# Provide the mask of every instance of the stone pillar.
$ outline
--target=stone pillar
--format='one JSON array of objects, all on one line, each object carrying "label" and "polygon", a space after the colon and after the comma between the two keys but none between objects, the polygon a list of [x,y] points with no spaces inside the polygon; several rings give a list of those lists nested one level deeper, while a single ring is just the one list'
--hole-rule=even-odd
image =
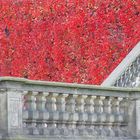
[{"label": "stone pillar", "polygon": [[15,90],[11,89],[6,89],[8,90],[1,91],[0,94],[0,129],[1,135],[6,137],[21,135],[22,131],[22,92],[20,91]]}]

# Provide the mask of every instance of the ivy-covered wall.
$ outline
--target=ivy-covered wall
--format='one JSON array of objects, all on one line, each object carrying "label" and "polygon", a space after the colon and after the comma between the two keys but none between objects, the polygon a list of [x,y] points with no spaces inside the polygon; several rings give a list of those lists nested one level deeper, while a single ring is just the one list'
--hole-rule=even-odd
[{"label": "ivy-covered wall", "polygon": [[14,76],[23,77],[31,79],[35,79],[52,81],[71,82],[90,84],[100,84],[121,61],[136,44],[140,39],[140,0],[0,0],[0,76]]}]

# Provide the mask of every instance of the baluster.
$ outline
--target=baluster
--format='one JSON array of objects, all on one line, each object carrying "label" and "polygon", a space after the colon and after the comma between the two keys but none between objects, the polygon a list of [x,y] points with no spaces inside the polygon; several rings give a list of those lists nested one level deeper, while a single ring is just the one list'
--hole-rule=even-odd
[{"label": "baluster", "polygon": [[129,78],[128,71],[126,71],[125,74],[126,78],[125,83],[125,87],[127,87],[129,82]]},{"label": "baluster", "polygon": [[134,63],[134,69],[133,73],[136,77],[137,74],[138,66],[136,63],[136,60]]},{"label": "baluster", "polygon": [[114,105],[112,105],[115,116],[115,122],[119,123],[123,122],[123,118],[121,114],[120,113],[120,102],[122,99],[123,98],[116,97],[112,100],[113,104]]},{"label": "baluster", "polygon": [[106,115],[106,122],[109,123],[113,123],[115,120],[114,116],[111,111],[112,111],[111,108],[112,110],[111,97],[107,97],[109,96],[105,97],[104,101],[103,102],[103,109]]},{"label": "baluster", "polygon": [[118,105],[118,101],[117,97],[113,97],[112,100],[112,114],[113,114],[115,119],[114,126],[112,128],[114,132],[114,135],[117,136],[118,136],[118,128],[116,124],[118,123],[117,118],[118,112],[119,110]]},{"label": "baluster", "polygon": [[98,117],[96,124],[97,122],[96,130],[99,136],[100,135],[104,135],[104,132],[102,131],[103,125],[103,123],[105,119],[103,113],[103,99],[106,97],[97,96],[95,100],[95,111],[97,115],[97,119]]},{"label": "baluster", "polygon": [[106,125],[108,125],[107,122],[107,117],[108,111],[107,113],[108,109],[108,103],[107,105],[108,101],[109,100],[105,100],[106,98],[107,97],[100,96],[100,109],[101,107],[100,116],[100,122],[101,122],[100,126],[100,130],[101,136],[107,136],[108,134],[108,130]]},{"label": "baluster", "polygon": [[[29,132],[28,130],[28,134],[32,134],[36,135],[36,134],[38,135],[39,133],[37,127],[38,112],[36,109],[36,99],[35,95],[38,93],[30,91],[25,95],[25,101],[26,99],[25,103],[26,101],[25,105],[26,103],[26,111],[27,109],[26,114],[27,125]],[[28,114],[27,112],[28,110]]]},{"label": "baluster", "polygon": [[122,99],[123,98],[116,97],[112,99],[112,110],[115,117],[115,123],[114,130],[115,136],[120,136],[121,134],[120,128],[120,124],[123,122],[123,118],[121,114],[120,113],[120,102]]},{"label": "baluster", "polygon": [[133,77],[132,66],[130,66],[129,69],[129,85],[128,86],[132,87],[132,81]]},{"label": "baluster", "polygon": [[140,81],[140,75],[139,70],[140,72],[140,68],[139,61],[140,63],[140,58],[139,56],[136,60],[136,70],[135,74],[136,80],[135,87],[137,87],[139,85]]},{"label": "baluster", "polygon": [[112,109],[111,111],[112,107],[111,102],[111,97],[105,97],[105,99],[103,101],[103,107],[104,113],[106,117],[106,121],[107,125],[106,125],[104,130],[106,131],[106,135],[108,136],[112,136],[113,135],[114,137],[114,133],[112,129],[112,126],[115,120],[115,118],[113,114],[112,113]]},{"label": "baluster", "polygon": [[79,132],[78,131],[79,135],[88,135],[88,134],[85,128],[85,122],[86,122],[88,118],[87,113],[86,113],[84,108],[85,102],[85,98],[87,98],[87,96],[85,95],[79,95],[76,99],[76,106],[77,110],[76,110],[78,113],[79,118],[77,124],[77,128]]},{"label": "baluster", "polygon": [[119,79],[115,82],[114,86],[118,87],[119,85]]},{"label": "baluster", "polygon": [[66,99],[66,110],[69,114],[68,125],[69,135],[77,135],[78,131],[77,133],[76,126],[76,124],[78,120],[78,113],[76,113],[76,107],[75,109],[76,105],[76,104],[75,100],[77,96],[77,95],[70,94]]},{"label": "baluster", "polygon": [[124,87],[127,87],[127,83],[128,79],[127,71],[125,72],[124,73]]},{"label": "baluster", "polygon": [[107,103],[105,99],[105,97],[100,97],[100,105],[101,109],[100,116],[100,121],[103,123],[105,123],[107,119],[106,114],[107,116],[108,111],[107,113],[108,105],[105,103]]},{"label": "baluster", "polygon": [[57,123],[59,119],[59,112],[57,111],[56,102],[56,98],[58,95],[58,93],[49,93],[49,94],[46,98],[46,109],[48,110],[49,114],[49,118],[47,122],[47,129],[45,129],[45,134],[48,135],[58,135],[59,133],[57,126]]},{"label": "baluster", "polygon": [[22,107],[23,105],[22,109],[23,111],[22,110],[23,124],[23,130],[24,134],[29,134],[28,125],[28,117],[29,119],[28,111],[28,107],[27,96],[26,96],[28,92],[29,91],[24,91],[22,95],[22,100],[23,102]]},{"label": "baluster", "polygon": [[136,78],[136,82],[135,87],[139,86],[140,80],[140,73],[138,71]]},{"label": "baluster", "polygon": [[43,135],[47,125],[46,122],[49,118],[49,114],[46,109],[45,107],[46,101],[45,95],[46,96],[50,93],[39,92],[39,93],[36,97],[36,99],[37,109],[39,113],[38,124],[39,122],[38,128],[39,126],[39,132],[42,136]]},{"label": "baluster", "polygon": [[121,87],[124,87],[125,85],[125,74],[124,74],[120,77],[123,77],[121,79],[121,83],[122,81]]},{"label": "baluster", "polygon": [[133,84],[133,87],[135,87],[137,86],[138,78],[137,79],[138,74],[138,70],[137,59],[136,60],[136,61],[135,60],[134,65],[135,63],[134,68],[133,74],[134,78],[132,86]]},{"label": "baluster", "polygon": [[105,97],[103,101],[103,108],[102,119],[103,117],[102,121],[104,124],[102,132],[103,130],[103,134],[101,135],[108,136],[109,136],[110,133],[109,128],[110,112],[110,102],[108,97]]},{"label": "baluster", "polygon": [[138,67],[137,71],[139,74],[140,68],[140,57],[138,57],[137,60],[137,67]]},{"label": "baluster", "polygon": [[66,122],[68,121],[69,117],[68,111],[67,113],[66,111],[66,103],[65,98],[69,95],[65,94],[60,94],[57,98],[56,102],[58,113],[59,111],[59,119],[58,128],[60,132],[61,135],[68,135],[68,130],[66,126]]},{"label": "baluster", "polygon": [[136,78],[133,72],[131,79],[131,87],[135,87],[136,83]]},{"label": "baluster", "polygon": [[121,75],[120,80],[120,86],[123,87],[123,83],[124,79],[123,75]]},{"label": "baluster", "polygon": [[99,98],[101,97],[97,96],[96,97],[94,100],[95,106],[95,112],[97,116],[97,119],[95,123],[96,123],[95,128],[96,133],[97,131],[97,135],[100,135],[100,130],[99,132],[100,126],[99,128],[100,124],[99,116],[100,112],[100,107]]},{"label": "baluster", "polygon": [[127,71],[125,71],[124,74],[124,82],[123,80],[124,84],[123,87],[126,87],[127,79],[128,81],[127,75]]},{"label": "baluster", "polygon": [[129,122],[128,121],[128,99],[126,98],[122,98],[122,100],[120,102],[120,114],[122,114],[124,124],[125,123]]},{"label": "baluster", "polygon": [[120,114],[122,115],[123,119],[123,120],[121,128],[122,134],[121,132],[122,136],[128,136],[128,127],[127,129],[128,123],[128,99],[127,98],[123,98],[120,102]]},{"label": "baluster", "polygon": [[121,83],[119,78],[117,81],[117,87],[121,87]]},{"label": "baluster", "polygon": [[85,111],[86,111],[88,116],[87,123],[87,128],[86,128],[89,135],[91,135],[96,136],[97,134],[96,130],[94,129],[94,125],[96,121],[97,123],[97,115],[94,110],[94,98],[95,100],[96,96],[88,96],[85,101],[86,105],[85,103]]}]

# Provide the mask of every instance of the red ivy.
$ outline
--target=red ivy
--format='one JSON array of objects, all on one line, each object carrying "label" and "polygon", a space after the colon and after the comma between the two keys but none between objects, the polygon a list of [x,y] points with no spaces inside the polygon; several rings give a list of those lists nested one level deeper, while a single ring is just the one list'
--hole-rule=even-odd
[{"label": "red ivy", "polygon": [[30,0],[1,0],[0,3],[0,76],[14,76],[23,77],[31,79],[47,80],[52,81],[71,82],[91,84],[100,84],[130,51],[140,39],[140,0],[107,0],[103,1],[95,0],[37,0],[34,1]]}]

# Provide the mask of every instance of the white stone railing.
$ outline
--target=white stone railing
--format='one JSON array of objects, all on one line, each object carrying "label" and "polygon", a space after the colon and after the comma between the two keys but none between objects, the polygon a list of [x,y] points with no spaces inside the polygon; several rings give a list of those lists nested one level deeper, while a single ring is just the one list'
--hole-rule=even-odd
[{"label": "white stone railing", "polygon": [[114,139],[118,140],[139,138],[140,130],[140,110],[139,112],[140,104],[140,89],[109,88],[97,86],[88,85],[72,84],[49,82],[33,81],[24,79],[16,78],[5,77],[0,79],[0,132],[2,139],[7,138],[21,138],[26,139],[30,138],[39,140],[42,139],[50,139],[54,140],[59,138],[60,140],[65,139],[76,140],[87,139],[91,140],[98,139],[96,140],[105,139]]}]

